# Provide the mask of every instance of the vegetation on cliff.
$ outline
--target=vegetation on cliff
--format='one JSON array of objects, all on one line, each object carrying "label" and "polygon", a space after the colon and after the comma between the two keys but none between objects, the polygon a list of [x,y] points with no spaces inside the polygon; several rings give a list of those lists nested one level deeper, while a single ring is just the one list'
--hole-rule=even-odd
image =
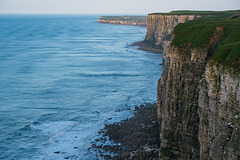
[{"label": "vegetation on cliff", "polygon": [[[154,15],[150,14],[148,17],[148,28],[145,40],[146,44],[154,45],[163,49],[164,64],[164,70],[158,82],[157,102],[158,106],[158,116],[160,128],[160,138],[159,159],[239,159],[240,156],[238,120],[240,116],[239,107],[239,100],[240,46],[240,10],[238,11],[225,11],[221,12],[203,11],[176,11],[165,14],[161,13]],[[232,71],[237,74],[232,75]]]},{"label": "vegetation on cliff", "polygon": [[214,60],[224,65],[230,66],[240,70],[240,17],[238,16],[226,19],[224,18],[201,18],[193,21],[189,21],[183,24],[177,25],[174,29],[174,38],[171,45],[176,46],[180,48],[209,48],[210,47],[214,37],[217,42],[213,48],[211,48],[211,52],[209,53],[209,57]]},{"label": "vegetation on cliff", "polygon": [[181,10],[177,11],[173,11],[166,13],[152,13],[149,15],[192,15],[213,16],[216,18],[216,17],[223,18],[227,18],[232,15],[237,14],[239,14],[240,12],[240,10],[236,10],[222,11],[198,11],[184,10]]},{"label": "vegetation on cliff", "polygon": [[128,25],[141,26],[145,27],[147,26],[146,22],[147,24],[147,16],[103,16],[98,19],[99,24],[100,23],[108,23],[113,24]]},{"label": "vegetation on cliff", "polygon": [[103,16],[99,18],[103,20],[118,21],[127,21],[142,22],[146,22],[147,18],[147,16]]}]

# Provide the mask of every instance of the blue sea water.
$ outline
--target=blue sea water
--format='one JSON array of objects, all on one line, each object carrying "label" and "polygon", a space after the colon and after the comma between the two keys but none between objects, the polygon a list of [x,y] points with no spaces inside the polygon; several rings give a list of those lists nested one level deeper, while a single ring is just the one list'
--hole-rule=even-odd
[{"label": "blue sea water", "polygon": [[107,120],[118,121],[131,115],[131,110],[125,110],[147,102],[156,102],[156,93],[157,81],[163,69],[159,64],[162,60],[162,55],[150,53],[138,50],[129,44],[144,39],[146,28],[130,26],[103,24],[96,23],[99,16],[71,15],[0,15],[0,154],[0,159],[30,159],[42,159],[46,160],[55,159],[59,160],[68,157],[72,159],[96,159],[95,154],[88,149],[91,145],[91,141],[97,136],[99,129],[103,128]]}]

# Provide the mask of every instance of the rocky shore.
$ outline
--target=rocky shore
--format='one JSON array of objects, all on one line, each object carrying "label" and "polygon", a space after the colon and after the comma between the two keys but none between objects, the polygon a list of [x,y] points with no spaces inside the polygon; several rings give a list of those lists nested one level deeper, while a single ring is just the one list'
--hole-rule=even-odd
[{"label": "rocky shore", "polygon": [[159,139],[159,125],[157,119],[157,104],[149,104],[145,105],[140,105],[139,107],[135,107],[134,115],[131,117],[125,120],[111,124],[106,124],[104,129],[98,132],[102,137],[92,142],[92,147],[88,149],[96,151],[97,155],[96,156],[100,159],[117,159],[115,160],[123,159],[121,160],[130,159],[134,160],[145,159],[143,160],[152,159],[150,160],[158,159],[158,150],[160,142]]},{"label": "rocky shore", "polygon": [[[147,32],[144,41],[131,44],[139,47],[138,49],[155,53],[163,53],[163,60],[164,70],[158,82],[157,92],[157,108],[155,104],[136,108],[136,112],[133,117],[118,123],[106,125],[104,130],[100,131],[102,138],[94,140],[97,142],[103,140],[102,144],[93,143],[92,147],[99,153],[98,156],[107,159],[162,159],[166,160],[175,159],[199,159],[203,160],[207,159],[240,160],[240,127],[239,129],[240,105],[240,76],[239,72],[240,58],[239,38],[239,10],[234,11],[176,11],[168,13],[156,13],[148,15],[147,24]],[[104,145],[109,138],[113,145]],[[102,152],[109,152],[106,156]]]},{"label": "rocky shore", "polygon": [[163,52],[162,48],[160,48],[160,47],[150,43],[143,41],[139,41],[141,42],[136,42],[131,45],[133,46],[137,46],[138,48],[138,50],[147,51],[153,53],[158,53],[162,54]]}]

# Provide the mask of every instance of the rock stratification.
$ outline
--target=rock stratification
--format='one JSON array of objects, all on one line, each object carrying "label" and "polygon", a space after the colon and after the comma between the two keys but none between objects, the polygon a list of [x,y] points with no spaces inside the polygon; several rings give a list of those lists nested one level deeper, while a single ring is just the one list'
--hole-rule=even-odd
[{"label": "rock stratification", "polygon": [[[161,125],[160,134],[161,143],[159,153],[160,159],[215,159],[231,159],[236,160],[240,158],[240,118],[240,75],[234,73],[224,66],[218,64],[213,61],[206,61],[208,50],[195,49],[185,50],[170,46],[166,54],[167,59],[164,70],[158,84],[158,113],[159,121]],[[192,54],[188,57],[181,56],[187,52]]]},{"label": "rock stratification", "polygon": [[199,131],[198,135],[199,141],[201,145],[200,152],[201,159],[207,159],[211,157],[215,159],[224,159],[228,160],[233,159],[240,159],[240,121],[239,117],[240,109],[240,80],[239,76],[233,74],[231,70],[230,71],[220,64],[220,66],[213,61],[209,61],[206,66],[205,71],[201,80],[199,84],[198,112],[199,116]]},{"label": "rock stratification", "polygon": [[147,29],[146,36],[144,41],[151,44],[159,47],[163,52],[163,49],[168,47],[171,42],[172,35],[174,27],[178,24],[180,23],[184,23],[187,21],[196,19],[202,16],[200,15],[175,15],[157,14],[149,14],[147,20]]},{"label": "rock stratification", "polygon": [[[158,82],[158,116],[160,127],[160,140],[159,159],[200,159],[204,160],[211,159],[229,159],[236,160],[240,159],[240,80],[239,70],[233,67],[224,65],[216,61],[211,58],[215,52],[218,45],[226,35],[224,35],[225,27],[211,25],[213,32],[207,31],[212,35],[202,42],[209,41],[201,47],[193,46],[192,42],[186,42],[182,47],[181,44],[175,45],[172,43],[175,38],[173,34],[174,27],[179,23],[183,23],[187,21],[196,19],[201,16],[193,15],[149,15],[148,17],[148,28],[145,42],[149,42],[150,45],[156,45],[163,50],[165,64],[163,73]],[[185,43],[182,39],[179,42]],[[202,44],[199,40],[197,44]]]},{"label": "rock stratification", "polygon": [[145,16],[103,16],[98,19],[99,24],[100,23],[113,24],[123,25],[127,25],[140,26],[144,27],[148,26],[146,24],[147,17]]},{"label": "rock stratification", "polygon": [[[198,114],[198,93],[199,91],[198,86],[201,79],[204,72],[204,67],[206,63],[205,59],[207,55],[204,50],[191,50],[181,49],[174,47],[170,47],[166,53],[167,61],[166,59],[164,70],[160,79],[158,83],[158,113],[159,121],[161,125],[160,136],[161,141],[159,153],[160,159],[199,159],[200,149],[200,144],[198,140],[199,117]],[[186,52],[190,52],[194,55],[201,55],[193,58],[192,56],[186,57],[182,55]]]}]

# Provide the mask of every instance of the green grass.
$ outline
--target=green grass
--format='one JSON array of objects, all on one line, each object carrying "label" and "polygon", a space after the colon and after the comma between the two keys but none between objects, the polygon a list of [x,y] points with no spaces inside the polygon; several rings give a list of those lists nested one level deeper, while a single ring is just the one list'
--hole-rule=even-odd
[{"label": "green grass", "polygon": [[237,14],[239,14],[240,12],[240,10],[236,10],[222,11],[198,11],[184,10],[180,10],[178,11],[174,11],[166,13],[152,13],[149,15],[160,15],[158,14],[165,15],[200,15],[219,17],[223,18],[227,18],[232,15]]},{"label": "green grass", "polygon": [[240,17],[232,19],[216,18],[205,18],[198,19],[193,21],[189,21],[183,24],[178,24],[174,29],[174,33],[175,37],[171,44],[180,48],[188,48],[189,46],[192,48],[208,48],[211,39],[216,31],[216,27],[222,27],[224,28],[220,36],[221,39],[216,48],[210,58],[222,64],[233,67],[240,70]]},{"label": "green grass", "polygon": [[[216,48],[211,58],[212,59],[222,64],[236,68],[239,72],[240,68],[240,18],[238,17],[231,19],[226,19],[233,15],[240,14],[240,10],[220,11],[193,11],[183,10],[181,11],[174,11],[167,13],[152,13],[152,15],[156,14],[167,15],[202,15],[203,17],[193,21],[189,21],[183,24],[178,24],[174,29],[174,33],[175,37],[171,44],[180,48],[189,48],[187,47],[196,48],[206,48],[209,46],[210,40],[213,37],[217,27],[224,27],[223,33],[221,39]],[[104,16],[100,19],[114,21],[127,21],[142,22],[146,22],[147,16]]]}]

